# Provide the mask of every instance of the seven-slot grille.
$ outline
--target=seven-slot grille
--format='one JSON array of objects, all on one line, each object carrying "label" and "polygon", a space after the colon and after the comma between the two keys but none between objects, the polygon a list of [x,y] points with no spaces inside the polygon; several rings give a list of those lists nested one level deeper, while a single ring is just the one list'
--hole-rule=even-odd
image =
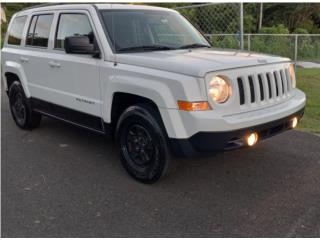
[{"label": "seven-slot grille", "polygon": [[291,79],[290,78],[289,69],[285,69],[275,70],[276,71],[249,75],[242,77],[237,78],[239,93],[239,97],[240,105],[259,103],[269,101],[276,101],[288,97],[292,89]]}]

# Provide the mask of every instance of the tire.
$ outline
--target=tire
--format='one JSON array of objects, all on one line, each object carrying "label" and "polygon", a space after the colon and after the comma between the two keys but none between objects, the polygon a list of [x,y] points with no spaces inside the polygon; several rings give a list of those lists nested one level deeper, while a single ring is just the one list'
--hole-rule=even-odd
[{"label": "tire", "polygon": [[167,147],[165,130],[164,129],[159,113],[151,106],[147,104],[138,104],[129,107],[122,113],[118,121],[116,131],[116,140],[119,146],[120,153],[120,157],[122,164],[131,177],[143,183],[154,183],[169,173],[172,166],[172,159]]},{"label": "tire", "polygon": [[22,129],[30,130],[35,128],[39,126],[41,121],[41,115],[32,111],[30,100],[26,97],[23,88],[20,82],[16,81],[11,84],[9,91],[9,98],[10,110],[16,125]]}]

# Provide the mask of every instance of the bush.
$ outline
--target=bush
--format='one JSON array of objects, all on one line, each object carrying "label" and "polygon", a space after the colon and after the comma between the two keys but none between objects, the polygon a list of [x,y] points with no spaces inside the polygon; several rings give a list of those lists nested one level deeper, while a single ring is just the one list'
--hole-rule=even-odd
[{"label": "bush", "polygon": [[319,37],[315,36],[299,36],[298,39],[298,56],[299,60],[313,60],[320,61],[320,44]]},{"label": "bush", "polygon": [[257,35],[255,36],[251,36],[251,51],[253,51],[271,54],[292,58],[294,57],[294,37],[290,36],[266,36],[262,35],[262,36]]},{"label": "bush", "polygon": [[312,21],[310,20],[306,20],[302,22],[301,22],[297,25],[296,29],[303,29],[307,30],[308,33],[318,33],[320,32],[316,30],[319,30],[319,27],[315,25],[316,24]]},{"label": "bush", "polygon": [[272,34],[289,34],[289,30],[284,25],[280,24],[280,25],[269,27],[262,27],[259,33]]},{"label": "bush", "polygon": [[306,29],[302,28],[296,28],[293,32],[293,33],[298,34],[308,34],[308,31]]},{"label": "bush", "polygon": [[240,45],[240,43],[236,36],[215,36],[211,38],[213,46],[216,48],[220,48],[235,49],[239,49]]}]

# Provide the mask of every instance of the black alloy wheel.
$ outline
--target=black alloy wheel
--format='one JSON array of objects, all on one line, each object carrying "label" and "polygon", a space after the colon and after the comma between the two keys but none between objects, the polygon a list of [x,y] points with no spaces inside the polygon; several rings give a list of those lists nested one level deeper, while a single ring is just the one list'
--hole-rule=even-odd
[{"label": "black alloy wheel", "polygon": [[21,92],[15,92],[12,98],[11,108],[15,119],[16,119],[18,125],[21,126],[25,125],[26,119],[26,106],[24,105],[22,96]]},{"label": "black alloy wheel", "polygon": [[133,178],[144,183],[153,183],[157,181],[162,177],[166,175],[171,167],[171,156],[168,150],[166,140],[165,133],[162,126],[161,120],[157,111],[147,104],[139,104],[137,105],[131,106],[124,111],[120,117],[117,126],[116,135],[117,141],[119,145],[121,161],[124,167]]},{"label": "black alloy wheel", "polygon": [[20,82],[16,81],[10,85],[9,92],[9,101],[11,113],[15,122],[17,126],[23,129],[28,129],[30,130],[39,126],[41,121],[41,116],[40,114],[33,111],[31,105],[30,100],[26,97],[22,86]]}]

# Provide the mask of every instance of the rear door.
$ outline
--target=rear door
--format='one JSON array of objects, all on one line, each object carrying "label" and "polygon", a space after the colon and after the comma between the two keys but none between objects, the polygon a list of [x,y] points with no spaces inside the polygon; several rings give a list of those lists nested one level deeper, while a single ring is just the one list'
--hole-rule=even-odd
[{"label": "rear door", "polygon": [[49,43],[50,33],[52,28],[54,17],[54,12],[46,12],[44,13],[33,14],[30,18],[29,25],[28,24],[24,46],[20,52],[20,60],[24,68],[25,74],[28,81],[28,87],[32,98],[46,100],[50,97],[48,89],[48,71],[49,69],[47,65],[48,57],[50,54]]}]

